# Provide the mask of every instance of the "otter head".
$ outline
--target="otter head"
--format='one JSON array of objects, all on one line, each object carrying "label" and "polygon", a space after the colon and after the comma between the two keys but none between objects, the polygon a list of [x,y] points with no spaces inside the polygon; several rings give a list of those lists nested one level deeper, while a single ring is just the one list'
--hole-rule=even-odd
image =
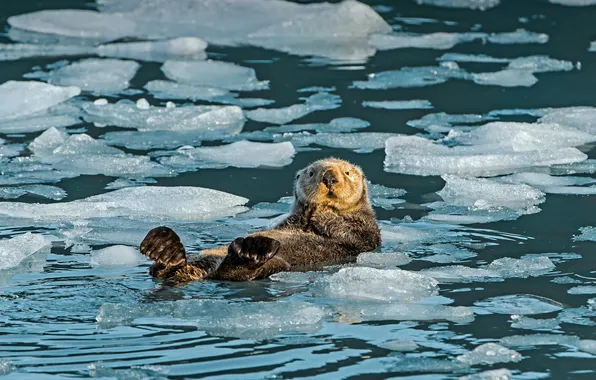
[{"label": "otter head", "polygon": [[368,204],[368,198],[366,181],[362,170],[357,166],[343,160],[332,158],[328,158],[314,162],[296,174],[295,193],[297,204],[312,205],[318,208],[323,207],[327,207],[342,212],[348,212],[357,209],[364,203]]}]

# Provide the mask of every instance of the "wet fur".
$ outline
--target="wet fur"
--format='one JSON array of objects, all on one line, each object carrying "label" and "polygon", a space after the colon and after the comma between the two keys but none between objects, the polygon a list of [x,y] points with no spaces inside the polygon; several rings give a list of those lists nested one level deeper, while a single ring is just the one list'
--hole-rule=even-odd
[{"label": "wet fur", "polygon": [[381,239],[374,212],[369,202],[366,181],[361,169],[345,161],[331,158],[317,161],[298,172],[295,185],[295,199],[291,214],[273,229],[257,232],[245,238],[237,238],[230,245],[203,251],[199,254],[186,256],[184,248],[175,232],[166,227],[159,227],[150,231],[141,244],[141,252],[156,261],[150,269],[150,275],[176,283],[208,279],[238,281],[259,279],[283,271],[306,271],[320,268],[325,265],[350,261],[360,253],[373,250],[380,246]]}]

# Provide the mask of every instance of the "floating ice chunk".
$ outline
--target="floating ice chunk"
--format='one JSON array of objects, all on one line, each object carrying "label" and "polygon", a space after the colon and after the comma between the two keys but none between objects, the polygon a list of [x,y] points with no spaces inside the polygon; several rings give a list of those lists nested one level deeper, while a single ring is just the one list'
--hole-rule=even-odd
[{"label": "floating ice chunk", "polygon": [[44,185],[27,185],[25,186],[0,188],[0,198],[9,199],[15,199],[28,194],[39,196],[54,200],[60,200],[66,197],[66,192],[62,189],[54,186]]},{"label": "floating ice chunk", "polygon": [[0,85],[0,120],[11,120],[31,115],[45,110],[62,102],[80,94],[80,89],[77,87],[61,87],[34,81],[9,81]]},{"label": "floating ice chunk", "polygon": [[236,65],[232,63],[217,61],[184,61],[168,60],[162,66],[162,70],[168,78],[182,83],[196,85],[224,88],[229,90],[248,91],[264,90],[269,88],[269,81],[259,81],[256,77],[254,69]]},{"label": "floating ice chunk", "polygon": [[429,109],[434,107],[428,100],[408,100],[406,101],[363,101],[362,103],[363,107],[377,108],[384,109],[394,110],[415,109]]},{"label": "floating ice chunk", "polygon": [[500,0],[416,0],[418,4],[432,5],[435,6],[453,8],[467,8],[475,10],[479,10],[483,11],[497,6],[500,4]]},{"label": "floating ice chunk", "polygon": [[474,124],[495,119],[495,117],[489,115],[471,114],[452,115],[441,112],[442,113],[434,113],[425,115],[420,119],[408,121],[407,125],[411,127],[424,129],[430,132],[449,132],[452,128],[452,124]]},{"label": "floating ice chunk", "polygon": [[443,283],[455,283],[478,282],[494,282],[503,281],[502,276],[490,270],[483,268],[472,268],[460,265],[452,265],[454,266],[449,266],[426,269],[419,272],[433,278]]},{"label": "floating ice chunk", "polygon": [[198,167],[205,168],[224,168],[229,166],[240,167],[257,167],[261,166],[274,167],[282,167],[290,164],[295,153],[295,150],[292,144],[288,142],[276,143],[259,143],[242,140],[231,144],[213,147],[188,148],[184,147],[179,149],[170,157],[165,157],[160,159],[161,163],[172,167],[193,169]]},{"label": "floating ice chunk", "polygon": [[517,259],[507,257],[495,260],[493,262],[486,266],[486,269],[498,273],[504,277],[513,277],[524,278],[532,276],[538,276],[549,272],[555,268],[555,266],[549,258],[544,256],[542,257],[537,257]]},{"label": "floating ice chunk", "polygon": [[4,145],[2,140],[0,140],[0,159],[4,158],[8,158],[18,156],[23,149],[23,145],[21,144],[8,144]]},{"label": "floating ice chunk", "polygon": [[584,185],[596,182],[595,179],[583,177],[556,177],[543,173],[518,173],[508,176],[499,178],[499,181],[509,183],[524,183],[537,188],[546,193],[565,194],[596,194],[596,187],[580,187],[575,185]]},{"label": "floating ice chunk", "polygon": [[586,340],[580,340],[577,346],[580,350],[589,353],[593,355],[596,355],[596,340],[584,339]]},{"label": "floating ice chunk", "polygon": [[378,345],[379,347],[394,351],[401,352],[409,352],[416,351],[419,347],[414,340],[410,339],[397,339],[383,342]]},{"label": "floating ice chunk", "polygon": [[123,146],[130,149],[140,150],[161,149],[175,149],[182,146],[200,146],[202,141],[216,140],[239,133],[242,127],[241,126],[235,130],[230,129],[226,132],[224,129],[215,133],[210,132],[202,133],[195,131],[157,131],[141,132],[133,131],[111,132],[102,135],[102,139],[106,144],[116,146]]},{"label": "floating ice chunk", "polygon": [[492,370],[485,371],[470,375],[464,376],[459,378],[459,380],[511,380],[513,375],[510,370],[503,368],[502,369]]},{"label": "floating ice chunk", "polygon": [[197,60],[206,58],[205,50],[207,46],[206,42],[196,37],[181,37],[175,39],[160,41],[131,42],[106,44],[95,47],[95,51],[99,56],[126,58],[147,61],[155,61],[162,62],[175,57],[182,57]]},{"label": "floating ice chunk", "polygon": [[334,109],[339,107],[341,103],[341,99],[339,96],[326,93],[317,93],[307,98],[304,104],[297,104],[287,107],[272,109],[267,109],[261,108],[245,112],[246,116],[250,119],[261,122],[266,122],[274,124],[286,124],[294,120],[298,119],[315,111]]},{"label": "floating ice chunk", "polygon": [[442,305],[435,305],[411,303],[392,303],[381,305],[368,305],[368,307],[356,304],[354,307],[347,306],[340,308],[344,313],[350,315],[356,315],[359,320],[364,321],[387,320],[424,321],[446,320],[458,323],[471,323],[474,319],[474,313],[469,307],[457,307]]},{"label": "floating ice chunk", "polygon": [[522,44],[537,43],[542,44],[548,42],[549,38],[548,34],[539,33],[528,31],[524,29],[518,29],[514,32],[498,33],[494,33],[490,34],[487,38],[489,42],[499,44]]},{"label": "floating ice chunk", "polygon": [[557,4],[569,6],[585,6],[596,5],[596,0],[550,0],[548,1],[554,4]]},{"label": "floating ice chunk", "polygon": [[362,132],[360,133],[351,133],[347,134],[339,133],[324,133],[310,134],[306,133],[291,135],[283,135],[274,139],[276,141],[284,141],[291,137],[291,142],[296,146],[306,146],[314,144],[336,148],[352,149],[358,153],[368,153],[374,150],[383,148],[387,140],[398,135],[393,133],[371,132]]},{"label": "floating ice chunk", "polygon": [[[507,174],[535,166],[546,166],[556,164],[570,163],[583,161],[587,156],[574,148],[547,147],[535,149],[535,144],[541,140],[529,139],[525,133],[513,134],[509,133],[509,141],[504,139],[499,145],[480,144],[472,146],[464,146],[448,147],[417,136],[402,136],[392,137],[387,140],[385,149],[386,157],[384,162],[386,171],[417,175],[430,175],[453,174],[469,176],[481,176]],[[560,141],[552,141],[557,145]],[[520,136],[517,142],[515,136]],[[524,147],[529,141],[530,145]]]},{"label": "floating ice chunk", "polygon": [[247,337],[251,336],[262,339],[270,335],[278,335],[285,332],[300,331],[311,326],[315,326],[322,320],[326,313],[322,308],[310,304],[290,302],[251,302],[233,303],[223,300],[181,300],[176,301],[131,305],[107,303],[101,306],[96,319],[100,326],[130,323],[135,320],[167,319],[190,320],[200,329],[215,335]]},{"label": "floating ice chunk", "polygon": [[569,71],[573,70],[574,66],[572,62],[561,60],[553,59],[547,56],[530,56],[526,57],[522,57],[511,60],[508,66],[508,70],[527,70],[534,73],[541,72],[564,71]]},{"label": "floating ice chunk", "polygon": [[195,101],[200,100],[210,101],[222,97],[229,96],[230,92],[224,88],[194,85],[162,80],[152,80],[145,85],[145,88],[153,94],[156,98],[163,99],[187,99]]},{"label": "floating ice chunk", "polygon": [[437,281],[421,274],[397,269],[378,269],[362,267],[342,268],[336,273],[322,280],[321,285],[329,296],[340,298],[385,301],[395,301],[410,302],[415,301],[438,294]]},{"label": "floating ice chunk", "polygon": [[498,58],[485,55],[481,54],[476,54],[454,53],[445,53],[440,57],[436,59],[439,61],[466,62],[489,63],[508,63],[513,59],[505,58]]},{"label": "floating ice chunk", "polygon": [[42,250],[47,249],[51,246],[50,240],[40,234],[33,234],[28,232],[10,239],[6,239],[0,240],[0,270],[2,270],[14,267],[20,264],[22,260]]},{"label": "floating ice chunk", "polygon": [[406,191],[402,189],[392,188],[386,187],[382,185],[374,184],[369,183],[368,188],[369,196],[374,207],[380,207],[387,210],[391,210],[395,209],[395,205],[405,202],[401,199],[398,197],[405,195]]},{"label": "floating ice chunk", "polygon": [[500,341],[503,345],[510,347],[531,346],[558,345],[568,345],[575,346],[579,342],[579,338],[575,336],[554,334],[532,334],[528,335],[515,335],[502,338]]},{"label": "floating ice chunk", "polygon": [[70,202],[43,204],[12,202],[0,202],[0,216],[38,220],[65,221],[103,217],[123,217],[140,220],[175,220],[198,221],[234,215],[247,209],[242,206],[249,200],[238,196],[215,190],[197,187],[169,187],[147,186],[126,188]]},{"label": "floating ice chunk", "polygon": [[144,186],[147,184],[153,184],[158,182],[154,179],[145,178],[137,179],[127,179],[119,178],[105,186],[105,189],[110,190],[114,190],[129,187]]},{"label": "floating ice chunk", "polygon": [[82,108],[86,113],[84,117],[86,121],[127,128],[136,128],[143,131],[153,131],[157,130],[180,131],[210,132],[221,136],[221,130],[236,129],[244,124],[244,114],[238,106],[193,106],[170,108],[153,106],[148,109],[138,109],[134,103],[119,102],[115,104],[97,105],[90,103],[85,103]]},{"label": "floating ice chunk", "polygon": [[61,67],[50,73],[49,79],[49,83],[62,86],[77,86],[83,90],[97,94],[111,94],[118,93],[128,88],[130,84],[129,81],[133,78],[140,66],[139,64],[133,61],[129,61],[113,59],[99,59],[94,58],[78,61],[66,66]]},{"label": "floating ice chunk", "polygon": [[447,50],[460,43],[472,41],[484,37],[485,33],[449,33],[440,32],[420,35],[404,34],[396,34],[390,35],[386,34],[380,35],[373,35],[369,40],[369,44],[379,50],[388,50],[404,48],[424,48],[442,50]]},{"label": "floating ice chunk", "polygon": [[580,230],[580,235],[572,237],[573,241],[596,241],[596,227],[588,226],[584,227],[580,227],[579,232]]},{"label": "floating ice chunk", "polygon": [[116,245],[91,252],[91,265],[105,267],[118,266],[137,266],[144,258],[137,249],[122,245]]},{"label": "floating ice chunk", "polygon": [[472,79],[476,84],[485,85],[493,85],[505,87],[529,87],[535,84],[538,80],[530,70],[513,70],[507,69],[502,71],[483,73],[472,73]]},{"label": "floating ice chunk", "polygon": [[26,14],[9,17],[8,22],[11,27],[20,29],[32,32],[87,39],[97,42],[114,40],[126,37],[134,36],[135,26],[134,22],[126,18],[116,14],[109,14],[86,10],[43,10]]},{"label": "floating ice chunk", "polygon": [[537,319],[525,316],[515,315],[511,315],[512,322],[511,327],[514,328],[534,330],[541,330],[550,331],[560,329],[559,321],[556,319]]},{"label": "floating ice chunk", "polygon": [[4,376],[7,375],[16,370],[16,366],[10,361],[2,359],[1,361],[0,359],[0,376]]},{"label": "floating ice chunk", "polygon": [[31,133],[46,130],[52,127],[58,128],[71,126],[82,123],[81,119],[77,116],[63,115],[54,115],[48,112],[43,112],[42,114],[38,113],[33,116],[10,120],[1,122],[0,125],[0,133],[9,134]]},{"label": "floating ice chunk", "polygon": [[573,295],[582,294],[596,294],[596,286],[577,286],[572,288],[571,288],[566,292],[569,294],[575,294]]},{"label": "floating ice chunk", "polygon": [[444,62],[439,66],[404,67],[399,70],[387,71],[368,75],[368,81],[355,81],[352,86],[359,89],[387,89],[396,88],[419,87],[441,84],[452,78],[463,79],[469,78],[469,74],[462,70],[453,62]]},{"label": "floating ice chunk", "polygon": [[138,109],[141,109],[145,110],[150,108],[150,105],[148,101],[144,98],[141,98],[137,100],[136,105]]},{"label": "floating ice chunk", "polygon": [[0,44],[0,61],[18,60],[23,58],[49,56],[49,57],[64,56],[74,56],[94,53],[93,52],[93,47],[70,45],[46,44]]},{"label": "floating ice chunk", "polygon": [[471,366],[482,364],[486,364],[491,365],[501,363],[518,362],[522,360],[522,355],[515,351],[514,351],[495,343],[486,343],[477,347],[472,351],[463,354],[456,357],[456,360],[467,364]]},{"label": "floating ice chunk", "polygon": [[505,296],[501,296],[493,297],[480,301],[475,302],[474,305],[491,313],[500,314],[507,314],[528,315],[548,313],[561,310],[563,309],[561,305],[547,298],[530,295],[509,295]]},{"label": "floating ice chunk", "polygon": [[361,254],[357,257],[357,261],[358,265],[380,268],[392,267],[405,265],[411,262],[412,259],[405,253],[397,252],[366,252]]},{"label": "floating ice chunk", "polygon": [[97,362],[88,364],[89,371],[87,376],[97,378],[109,378],[121,380],[128,379],[142,379],[163,380],[167,380],[167,376],[161,368],[157,366],[133,366],[127,369],[114,369],[107,367],[101,362]]},{"label": "floating ice chunk", "polygon": [[421,260],[437,263],[449,263],[463,261],[475,257],[477,254],[466,249],[458,247],[452,244],[434,244],[426,247],[432,255],[428,256],[420,257],[420,261]]},{"label": "floating ice chunk", "polygon": [[563,108],[547,110],[544,116],[540,117],[539,123],[555,123],[580,130],[593,135],[596,134],[596,107],[565,107]]}]

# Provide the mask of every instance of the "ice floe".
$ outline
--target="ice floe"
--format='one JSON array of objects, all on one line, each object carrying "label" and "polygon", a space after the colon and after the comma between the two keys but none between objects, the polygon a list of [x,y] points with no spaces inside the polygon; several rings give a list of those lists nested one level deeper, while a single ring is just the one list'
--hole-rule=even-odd
[{"label": "ice floe", "polygon": [[486,10],[497,6],[500,4],[500,0],[415,0],[419,4],[431,5],[435,6],[453,8],[467,8],[475,10]]},{"label": "ice floe", "polygon": [[388,50],[404,48],[422,48],[442,50],[447,50],[458,44],[471,41],[485,37],[485,33],[449,33],[439,32],[420,35],[400,33],[401,34],[393,34],[373,35],[369,40],[369,44],[379,50]]},{"label": "ice floe", "polygon": [[576,295],[583,294],[596,294],[596,286],[590,286],[586,285],[584,286],[578,286],[568,289],[567,293]]},{"label": "ice floe", "polygon": [[132,79],[140,67],[138,63],[131,61],[112,59],[103,59],[89,58],[56,69],[49,74],[48,82],[53,85],[66,86],[75,86],[84,91],[90,92],[99,95],[116,94],[128,88]]},{"label": "ice floe", "polygon": [[508,295],[502,296],[493,297],[480,301],[475,302],[476,309],[481,309],[489,313],[502,314],[530,315],[537,314],[549,313],[562,310],[562,306],[549,299],[530,295]]},{"label": "ice floe", "polygon": [[91,264],[95,266],[105,267],[122,266],[135,266],[145,259],[144,258],[137,249],[122,245],[116,245],[91,252]]},{"label": "ice floe", "polygon": [[564,126],[577,129],[593,135],[596,134],[596,123],[594,118],[596,115],[596,107],[591,107],[577,106],[575,107],[568,107],[549,109],[545,110],[542,117],[539,120],[540,123],[557,123]]},{"label": "ice floe", "polygon": [[179,301],[161,302],[154,304],[144,304],[131,305],[107,303],[101,306],[96,318],[100,326],[108,326],[153,320],[158,321],[164,318],[190,322],[199,329],[218,335],[229,336],[263,338],[281,334],[285,332],[297,332],[318,324],[327,313],[322,308],[314,305],[295,302],[246,302],[236,303],[223,300],[181,300]]},{"label": "ice floe", "polygon": [[373,132],[347,133],[323,133],[311,134],[307,132],[292,134],[288,133],[274,137],[274,141],[291,141],[294,146],[299,147],[313,145],[318,145],[337,148],[351,149],[358,153],[369,153],[375,150],[383,148],[387,140],[398,135],[393,133]]},{"label": "ice floe", "polygon": [[434,107],[428,100],[407,100],[405,101],[363,101],[362,103],[363,107],[377,108],[384,109],[394,110],[417,109],[429,109]]},{"label": "ice floe", "polygon": [[60,200],[66,197],[66,192],[62,189],[54,186],[44,185],[23,185],[25,186],[10,187],[6,187],[0,188],[0,198],[9,199],[15,199],[28,194],[35,196],[38,196],[54,200]]},{"label": "ice floe", "polygon": [[205,50],[207,46],[206,42],[196,37],[180,37],[172,39],[157,41],[130,42],[112,43],[100,45],[94,48],[94,52],[100,56],[109,57],[125,58],[144,61],[154,61],[161,62],[178,57],[191,60],[200,60],[206,58]]},{"label": "ice floe", "polygon": [[596,241],[596,227],[590,226],[586,226],[584,227],[580,227],[579,232],[580,230],[580,235],[575,236],[573,237],[573,241]]},{"label": "ice floe", "polygon": [[341,98],[336,95],[321,92],[312,95],[305,99],[305,104],[297,104],[282,108],[276,108],[272,109],[260,108],[244,112],[249,119],[261,122],[265,122],[275,124],[286,124],[294,120],[298,119],[315,111],[335,109],[339,107],[341,103]]},{"label": "ice floe", "polygon": [[204,86],[221,88],[229,90],[244,91],[251,91],[264,90],[269,88],[269,81],[259,81],[256,76],[254,69],[237,65],[232,63],[217,61],[181,61],[171,60],[165,62],[162,66],[162,70],[169,79],[185,84]]},{"label": "ice floe", "polygon": [[224,168],[230,166],[246,168],[263,166],[268,167],[281,167],[290,164],[295,153],[294,147],[290,142],[272,143],[266,143],[252,142],[244,140],[225,145],[210,147],[200,147],[196,148],[188,147],[183,147],[177,150],[171,155],[167,157],[162,157],[159,161],[164,165],[181,169],[192,170],[199,168]]},{"label": "ice floe", "polygon": [[517,173],[509,176],[501,177],[497,180],[507,183],[524,183],[536,188],[546,193],[561,194],[574,194],[583,195],[596,194],[596,186],[586,187],[582,185],[592,184],[596,182],[594,179],[585,177],[567,176],[553,176],[543,173],[535,173],[528,172],[524,173]]},{"label": "ice floe", "polygon": [[412,260],[406,253],[398,252],[367,252],[360,254],[357,258],[357,263],[362,266],[365,266],[379,268],[385,268],[405,265],[411,262]]},{"label": "ice floe", "polygon": [[221,138],[235,133],[229,131],[236,131],[244,125],[244,114],[238,106],[189,106],[172,108],[152,106],[148,109],[140,109],[133,103],[121,101],[114,104],[97,105],[92,103],[83,103],[82,108],[85,113],[83,117],[88,121],[101,124],[126,128],[133,128],[143,131],[165,130],[170,131],[191,131],[200,132],[206,135],[215,135]]},{"label": "ice floe", "polygon": [[395,205],[405,202],[398,197],[400,197],[406,194],[406,191],[402,189],[392,188],[387,187],[382,185],[368,183],[368,187],[369,197],[373,206],[382,208],[387,210],[391,210],[395,209]]},{"label": "ice floe", "polygon": [[528,87],[532,86],[539,81],[530,70],[502,70],[502,71],[483,73],[473,73],[472,76],[473,81],[477,84],[486,85],[495,85],[505,87],[519,87],[517,86]]},{"label": "ice floe", "polygon": [[511,371],[505,368],[501,369],[491,370],[485,371],[470,375],[459,377],[459,380],[510,380],[514,377]]},{"label": "ice floe", "polygon": [[456,357],[457,360],[471,366],[482,364],[486,364],[491,365],[499,363],[518,362],[522,360],[522,356],[519,352],[514,351],[495,343],[486,343],[477,347],[472,351],[463,354]]},{"label": "ice floe", "polygon": [[585,6],[596,5],[596,0],[550,0],[548,1],[554,4],[557,4],[569,6]]},{"label": "ice floe", "polygon": [[506,346],[511,347],[533,346],[556,345],[569,345],[574,346],[578,344],[580,340],[575,336],[555,334],[530,334],[528,335],[518,335],[508,336],[500,339],[500,343]]},{"label": "ice floe", "polygon": [[580,350],[591,354],[596,355],[596,340],[584,339],[585,340],[580,340],[577,344],[577,346]]},{"label": "ice floe", "polygon": [[490,34],[487,38],[489,42],[499,44],[521,44],[536,43],[543,44],[549,41],[549,37],[547,34],[528,31],[524,29],[518,29],[513,32],[498,33],[494,33]]},{"label": "ice floe", "polygon": [[197,221],[232,215],[247,210],[243,205],[249,200],[235,195],[211,189],[196,187],[170,187],[146,186],[125,188],[75,201],[67,202],[43,204],[14,202],[0,202],[0,214],[5,218],[19,218],[43,221],[66,221],[71,222],[75,220],[94,218],[121,217],[140,220],[174,220]]},{"label": "ice floe", "polygon": [[40,234],[33,234],[29,232],[9,239],[0,240],[0,256],[2,259],[0,262],[0,270],[2,270],[14,267],[18,265],[27,257],[43,250],[49,250],[51,243],[49,239]]},{"label": "ice floe", "polygon": [[362,305],[357,303],[352,305],[348,304],[344,304],[338,307],[342,314],[353,315],[356,320],[363,321],[393,320],[402,321],[435,321],[444,320],[459,323],[469,323],[474,321],[474,314],[471,308],[459,306],[436,305],[432,304],[416,303],[392,303],[380,305]]},{"label": "ice floe", "polygon": [[436,59],[439,61],[468,62],[485,63],[508,63],[512,60],[508,58],[502,58],[492,57],[487,55],[481,54],[452,53],[445,53],[440,57]]},{"label": "ice floe", "polygon": [[442,62],[440,66],[404,67],[398,70],[386,71],[368,75],[367,81],[353,81],[353,88],[378,90],[396,88],[421,87],[435,85],[443,83],[450,79],[467,79],[471,76],[463,70],[454,62]]}]

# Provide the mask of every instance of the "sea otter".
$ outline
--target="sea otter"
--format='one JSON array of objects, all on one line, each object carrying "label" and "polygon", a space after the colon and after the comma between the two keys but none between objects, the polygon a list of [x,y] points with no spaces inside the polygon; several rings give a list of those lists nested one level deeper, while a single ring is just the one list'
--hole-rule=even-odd
[{"label": "sea otter", "polygon": [[324,265],[350,261],[360,253],[373,250],[380,246],[381,238],[375,214],[370,204],[365,176],[359,167],[339,159],[329,158],[314,162],[297,173],[294,190],[294,203],[290,215],[274,228],[254,233],[246,237],[239,237],[227,246],[202,251],[200,254],[187,256],[184,248],[177,234],[168,227],[158,227],[150,231],[140,245],[141,252],[155,261],[150,270],[151,275],[178,283],[206,279],[239,281],[260,279],[281,271],[305,271],[319,268]]}]

